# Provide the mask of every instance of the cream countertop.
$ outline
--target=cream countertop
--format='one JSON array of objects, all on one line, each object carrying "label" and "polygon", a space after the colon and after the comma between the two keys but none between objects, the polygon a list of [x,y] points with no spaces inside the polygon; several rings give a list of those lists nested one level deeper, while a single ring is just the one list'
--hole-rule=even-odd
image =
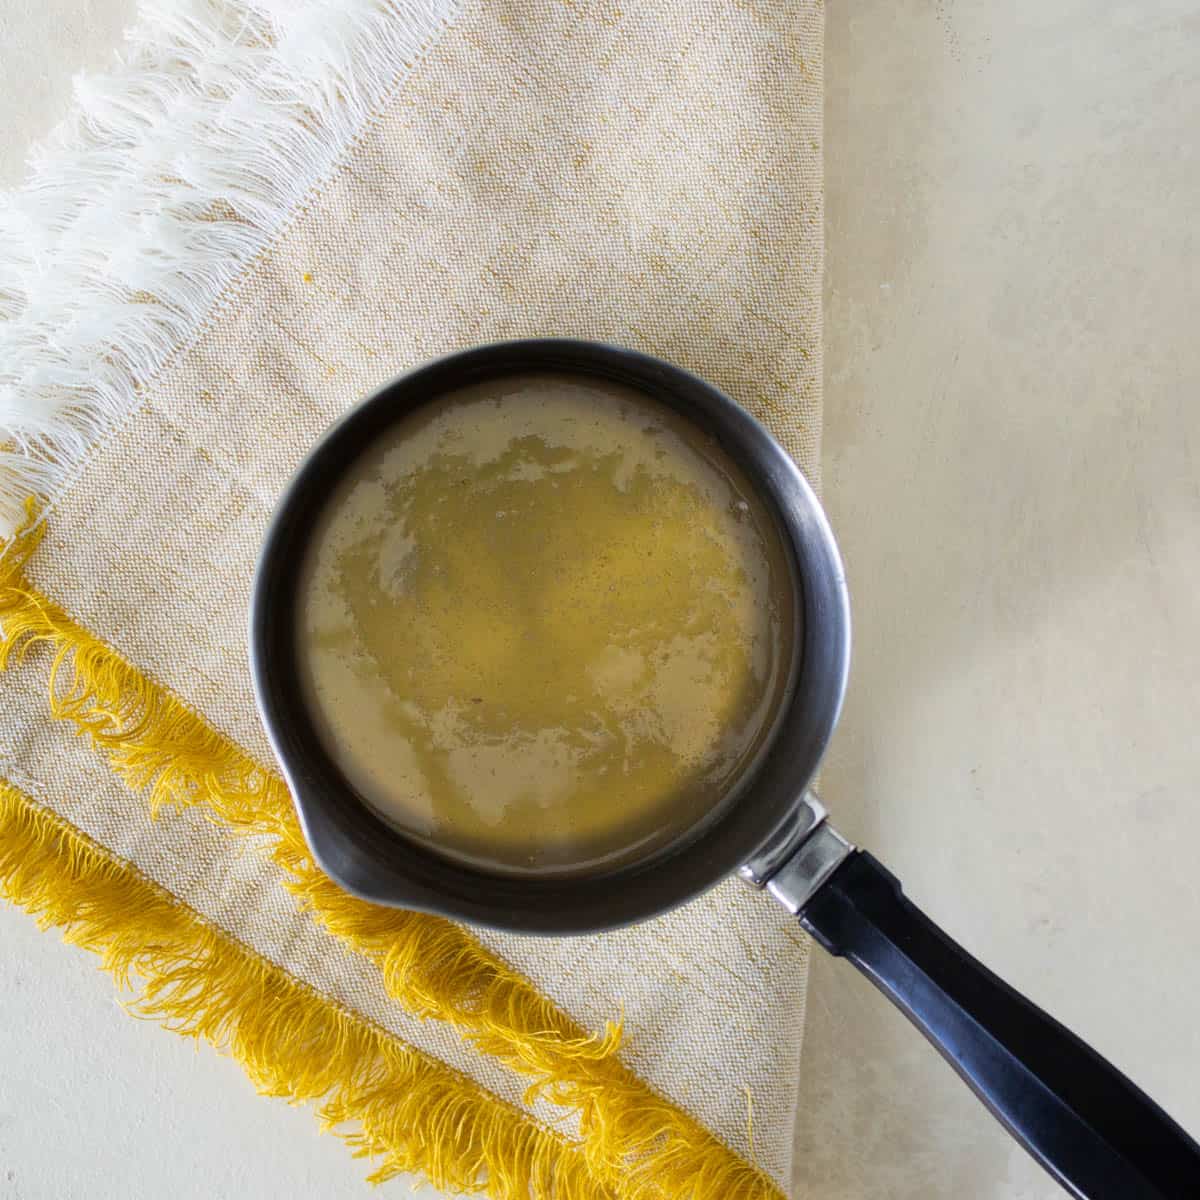
[{"label": "cream countertop", "polygon": [[[988,964],[1091,1040],[1195,1132],[1200,1128],[1200,1032],[1193,1017],[1200,904],[1192,849],[1200,835],[1200,736],[1200,340],[1196,336],[1200,147],[1190,123],[1200,104],[1200,4],[950,3],[900,7],[869,0],[830,7],[826,64],[828,236],[825,494],[848,561],[857,629],[848,707],[821,784],[839,825],[899,873],[911,895]],[[338,1142],[312,1136],[312,1115],[256,1098],[236,1065],[125,1017],[89,957],[37,932],[25,914],[1,909],[0,1199],[169,1193],[183,1197],[363,1194]],[[815,955],[797,1144],[797,1194],[821,1200],[1049,1200],[1063,1194],[993,1124],[929,1047],[849,967]],[[0,94],[10,121],[0,152],[0,187],[18,180],[24,144],[62,112],[71,73],[101,63],[133,9],[130,0],[11,2],[0,11]]]},{"label": "cream countertop", "polygon": [[[901,6],[870,0],[830,7],[827,46],[826,497],[847,561],[856,627],[855,663],[845,716],[822,779],[825,799],[848,834],[874,850],[903,879],[910,895],[987,963],[1107,1054],[1192,1131],[1200,1135],[1200,1027],[1195,1020],[1200,912],[1195,850],[1200,829],[1200,341],[1194,328],[1200,305],[1200,139],[1200,4],[1167,2],[1078,4],[1057,0]],[[1048,1200],[1064,1195],[998,1129],[923,1041],[844,965],[814,956],[797,1149],[799,1194],[825,1200]]]}]

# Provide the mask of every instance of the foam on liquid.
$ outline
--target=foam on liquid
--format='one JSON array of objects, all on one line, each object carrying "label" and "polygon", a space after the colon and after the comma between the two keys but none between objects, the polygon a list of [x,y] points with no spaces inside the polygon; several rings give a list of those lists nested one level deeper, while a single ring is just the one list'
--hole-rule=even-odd
[{"label": "foam on liquid", "polygon": [[331,492],[302,569],[296,648],[302,686],[324,747],[365,802],[406,835],[486,869],[527,874],[590,870],[638,857],[678,838],[715,810],[763,746],[785,691],[793,647],[793,588],[776,527],[739,470],[713,441],[665,406],[623,386],[578,376],[526,375],[496,380],[446,395],[400,421],[354,464]]}]

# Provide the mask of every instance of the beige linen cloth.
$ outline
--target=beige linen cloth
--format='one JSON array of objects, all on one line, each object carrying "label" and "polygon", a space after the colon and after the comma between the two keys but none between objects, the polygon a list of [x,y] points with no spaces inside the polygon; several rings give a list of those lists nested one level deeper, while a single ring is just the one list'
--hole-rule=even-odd
[{"label": "beige linen cloth", "polygon": [[[264,526],[286,479],[327,423],[392,376],[433,356],[497,338],[564,334],[629,345],[666,357],[710,379],[767,423],[812,479],[817,473],[821,414],[822,12],[819,0],[690,0],[625,7],[603,0],[501,0],[455,6],[352,5],[347,21],[371,10],[369,36],[339,48],[338,79],[353,77],[360,51],[380,82],[340,125],[315,115],[325,158],[272,155],[270,126],[247,119],[222,151],[231,178],[224,195],[189,212],[202,238],[206,221],[246,235],[189,273],[185,237],[178,271],[146,295],[124,275],[120,239],[146,236],[146,222],[114,223],[112,247],[71,270],[101,276],[115,307],[79,336],[105,391],[89,417],[88,383],[53,384],[73,437],[12,435],[4,494],[40,496],[44,536],[19,573],[21,594],[52,605],[145,683],[138,706],[106,718],[106,683],[74,709],[61,700],[76,686],[79,648],[48,686],[53,636],[1,675],[0,774],[36,806],[65,820],[238,944],[388,1037],[460,1075],[588,1161],[569,1182],[565,1162],[530,1184],[506,1178],[501,1151],[457,1172],[427,1146],[394,1159],[449,1185],[593,1195],[765,1195],[788,1191],[808,946],[784,913],[732,880],[684,908],[633,929],[577,939],[531,939],[475,929],[468,940],[513,969],[512,994],[539,992],[563,1021],[601,1036],[593,1051],[604,1062],[606,1023],[623,1018],[622,1074],[605,1074],[577,1047],[564,1052],[561,1074],[534,1095],[526,1087],[547,1077],[542,1058],[522,1065],[521,1047],[547,1030],[502,1028],[418,993],[423,942],[412,943],[407,985],[381,942],[374,953],[303,899],[263,828],[191,801],[213,783],[190,759],[197,721],[230,754],[253,763],[255,787],[274,769],[251,695],[245,633],[251,573]],[[230,19],[231,5],[191,6],[193,23],[221,13],[201,39],[219,73],[223,46],[289,18]],[[121,312],[157,304],[177,314],[139,358]],[[293,168],[305,188],[260,212],[252,202],[264,176]],[[175,767],[191,780],[151,819],[146,792]],[[684,1124],[647,1135],[638,1120],[648,1098],[682,1113]],[[314,111],[328,113],[349,100],[313,67]],[[52,300],[26,287],[7,320],[31,323]],[[72,251],[69,213],[39,270]],[[38,389],[36,345],[10,387]],[[180,68],[190,88],[214,88],[203,61]],[[144,736],[158,739],[154,761],[121,753]],[[391,22],[407,28],[407,52],[379,37]],[[178,700],[180,742],[162,713]],[[190,147],[179,143],[173,162],[186,176]],[[219,85],[217,103],[251,103]],[[303,88],[306,58],[297,57],[292,87]]]}]

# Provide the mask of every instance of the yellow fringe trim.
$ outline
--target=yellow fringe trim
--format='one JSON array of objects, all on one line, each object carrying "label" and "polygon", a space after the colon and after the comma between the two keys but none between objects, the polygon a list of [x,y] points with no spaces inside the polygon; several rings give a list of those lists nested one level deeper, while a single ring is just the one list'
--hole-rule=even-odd
[{"label": "yellow fringe trim", "polygon": [[291,887],[324,926],[379,966],[388,993],[412,1012],[451,1023],[477,1047],[533,1080],[527,1096],[541,1095],[579,1114],[583,1156],[594,1177],[629,1200],[782,1200],[782,1194],[765,1173],[742,1159],[698,1122],[652,1089],[617,1058],[621,1026],[610,1022],[602,1037],[586,1031],[460,926],[439,917],[373,905],[346,894],[318,870],[307,848],[284,781],[75,621],[61,607],[29,585],[22,569],[42,536],[31,501],[28,525],[13,537],[0,559],[0,671],[38,645],[51,652],[49,699],[52,716],[70,721],[106,754],[115,772],[135,791],[146,793],[152,812],[169,805],[200,805],[216,818],[265,842],[267,852],[289,877]]},{"label": "yellow fringe trim", "polygon": [[0,895],[28,910],[43,927],[59,926],[66,941],[100,954],[102,965],[126,991],[139,980],[131,1010],[183,1035],[205,1039],[234,1056],[261,1093],[297,1102],[316,1101],[322,1127],[343,1137],[357,1157],[382,1158],[369,1179],[377,1183],[403,1172],[420,1173],[441,1189],[488,1193],[499,1200],[528,1200],[532,1196],[569,1200],[610,1200],[611,1194],[592,1179],[578,1148],[441,1063],[427,1057],[366,1020],[343,1009],[216,927],[145,876],[7,782],[0,781]]}]

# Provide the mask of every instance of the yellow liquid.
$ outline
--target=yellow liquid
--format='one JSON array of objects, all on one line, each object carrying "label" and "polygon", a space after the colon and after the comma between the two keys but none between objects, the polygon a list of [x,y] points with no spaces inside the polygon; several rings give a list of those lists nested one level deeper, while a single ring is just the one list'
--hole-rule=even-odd
[{"label": "yellow liquid", "polygon": [[792,582],[776,526],[740,472],[715,443],[669,409],[629,388],[579,376],[525,375],[489,382],[446,395],[400,421],[359,458],[332,491],[302,568],[297,648],[302,686],[324,747],[365,802],[402,832],[448,855],[494,871],[541,873],[592,870],[644,856],[696,826],[727,797],[767,737],[787,686],[794,639]]}]

